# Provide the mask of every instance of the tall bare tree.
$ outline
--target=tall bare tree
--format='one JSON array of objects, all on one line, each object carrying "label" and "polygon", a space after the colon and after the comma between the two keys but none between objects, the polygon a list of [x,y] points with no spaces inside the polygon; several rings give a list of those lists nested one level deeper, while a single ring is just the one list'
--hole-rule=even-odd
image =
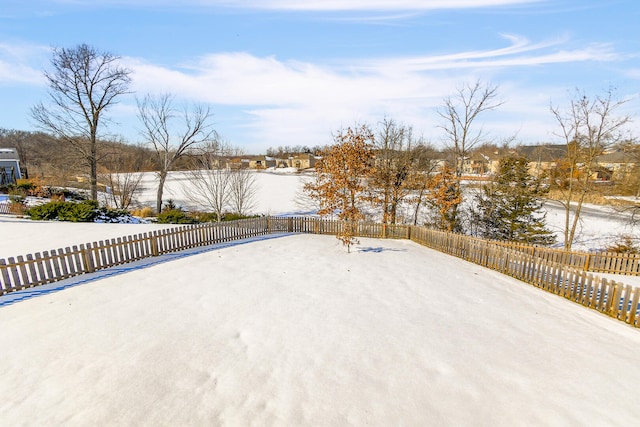
[{"label": "tall bare tree", "polygon": [[165,182],[169,171],[173,168],[175,163],[190,149],[201,143],[209,142],[216,139],[216,133],[210,122],[212,115],[209,108],[198,104],[190,108],[185,106],[181,111],[173,108],[174,96],[170,94],[163,94],[157,97],[146,95],[142,100],[138,100],[138,116],[143,126],[143,134],[147,142],[153,147],[159,170],[158,174],[159,180],[156,201],[156,209],[159,213],[162,208],[162,201]]},{"label": "tall bare tree", "polygon": [[570,250],[575,237],[577,227],[586,195],[593,190],[593,176],[596,171],[597,164],[596,159],[608,148],[625,140],[624,127],[630,120],[629,116],[617,114],[619,109],[627,101],[615,98],[614,90],[610,88],[602,95],[588,96],[579,91],[575,92],[566,109],[555,106],[550,107],[551,111],[558,123],[559,129],[556,135],[561,138],[567,146],[567,156],[566,163],[567,171],[564,185],[560,187],[563,195],[560,202],[565,210],[564,236],[564,249]]},{"label": "tall bare tree", "polygon": [[128,93],[131,71],[118,65],[120,57],[107,52],[101,52],[85,43],[72,48],[54,48],[51,62],[53,69],[44,73],[49,86],[50,105],[39,103],[31,109],[31,115],[41,128],[52,133],[74,147],[89,168],[92,200],[97,200],[97,182],[99,157],[98,146],[103,124],[107,122],[105,112],[116,103],[120,96]]},{"label": "tall bare tree", "polygon": [[411,191],[411,179],[414,172],[415,152],[412,148],[412,127],[397,124],[393,119],[385,118],[381,123],[375,138],[375,173],[369,183],[372,201],[374,204],[382,207],[382,219],[385,224],[396,224],[399,206],[409,195]]},{"label": "tall bare tree", "polygon": [[[485,134],[482,126],[477,126],[478,117],[484,113],[498,108],[503,103],[497,100],[498,92],[498,87],[478,80],[473,84],[466,84],[457,89],[455,94],[444,99],[444,105],[437,111],[444,123],[439,126],[445,133],[445,142],[448,146],[453,156],[455,178],[453,190],[456,194],[452,199],[462,201],[460,183],[465,160],[475,146],[485,141]],[[451,212],[451,218],[454,226],[453,231],[460,231],[461,225],[458,220],[458,203]]]},{"label": "tall bare tree", "polygon": [[463,172],[464,160],[475,146],[485,141],[485,134],[482,126],[478,127],[476,122],[481,114],[498,108],[503,103],[496,99],[498,95],[498,86],[486,84],[478,80],[473,84],[467,84],[457,89],[455,94],[444,99],[443,106],[437,111],[444,123],[439,126],[445,133],[445,141],[455,157],[455,163],[454,168],[456,175],[460,176]]}]

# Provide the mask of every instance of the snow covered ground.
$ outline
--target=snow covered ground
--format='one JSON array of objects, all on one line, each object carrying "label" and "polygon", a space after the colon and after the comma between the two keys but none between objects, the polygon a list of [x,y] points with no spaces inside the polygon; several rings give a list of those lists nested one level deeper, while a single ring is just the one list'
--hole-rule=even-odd
[{"label": "snow covered ground", "polygon": [[31,254],[47,250],[63,248],[108,239],[133,235],[149,232],[160,229],[176,227],[176,225],[148,224],[119,224],[55,222],[47,221],[34,221],[0,214],[0,259],[12,256]]},{"label": "snow covered ground", "polygon": [[[332,236],[297,235],[259,238],[250,243],[229,243],[167,262],[142,261],[111,270],[105,277],[85,276],[36,289],[39,296],[7,304],[16,294],[0,297],[0,347],[6,351],[0,367],[0,425],[284,425],[496,425],[633,425],[640,415],[636,399],[640,375],[640,332],[618,321],[499,274],[406,241],[363,239],[350,255]],[[0,216],[0,258],[150,231],[163,225],[45,223]],[[304,211],[299,200],[300,176],[260,174],[260,207],[273,214],[294,214]],[[582,236],[614,235],[618,230],[609,215],[596,212],[585,219]]]},{"label": "snow covered ground", "polygon": [[[255,205],[252,211],[258,214],[284,215],[308,214],[309,208],[305,206],[301,199],[302,188],[305,181],[309,179],[309,175],[296,173],[296,169],[289,168],[285,169],[270,170],[255,172],[256,180],[256,194]],[[171,172],[166,180],[163,198],[166,201],[170,199],[179,206],[189,208],[200,208],[187,196],[191,188],[189,182],[191,178],[188,172]],[[136,195],[136,202],[142,205],[155,207],[157,184],[157,176],[153,173],[144,173],[140,185],[139,191]]]},{"label": "snow covered ground", "polygon": [[636,395],[640,381],[640,332],[622,323],[512,279],[406,241],[363,239],[351,255],[331,236],[295,235],[230,246],[167,262],[0,307],[0,347],[6,351],[0,367],[0,415],[5,425],[110,425],[117,426],[212,425],[353,426],[439,425],[633,425],[640,416]]}]

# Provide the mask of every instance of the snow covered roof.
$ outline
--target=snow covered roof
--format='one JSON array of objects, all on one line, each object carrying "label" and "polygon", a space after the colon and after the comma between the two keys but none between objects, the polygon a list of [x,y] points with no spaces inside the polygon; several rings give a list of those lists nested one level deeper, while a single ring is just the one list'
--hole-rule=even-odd
[{"label": "snow covered roof", "polygon": [[0,148],[0,159],[7,160],[14,160],[19,161],[19,156],[16,149],[14,148]]}]

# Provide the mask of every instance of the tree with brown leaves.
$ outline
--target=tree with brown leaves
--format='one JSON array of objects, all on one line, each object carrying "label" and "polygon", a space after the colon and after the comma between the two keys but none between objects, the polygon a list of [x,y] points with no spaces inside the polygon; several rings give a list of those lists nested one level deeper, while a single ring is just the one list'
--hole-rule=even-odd
[{"label": "tree with brown leaves", "polygon": [[368,126],[364,125],[357,129],[349,128],[345,131],[340,131],[334,138],[335,144],[324,151],[322,158],[316,165],[316,180],[305,185],[305,191],[309,193],[311,197],[318,200],[321,208],[318,212],[321,216],[334,215],[340,220],[344,222],[342,230],[337,234],[337,238],[346,246],[349,253],[351,244],[356,243],[357,222],[364,219],[364,215],[361,209],[363,204],[367,201],[367,185],[366,180],[372,176],[375,170],[373,145],[374,135]]},{"label": "tree with brown leaves", "polygon": [[438,229],[451,232],[455,231],[459,221],[457,217],[457,209],[462,201],[462,196],[457,185],[455,170],[445,165],[438,173],[430,177],[427,183],[427,189],[426,202],[436,213],[436,217],[432,224]]}]

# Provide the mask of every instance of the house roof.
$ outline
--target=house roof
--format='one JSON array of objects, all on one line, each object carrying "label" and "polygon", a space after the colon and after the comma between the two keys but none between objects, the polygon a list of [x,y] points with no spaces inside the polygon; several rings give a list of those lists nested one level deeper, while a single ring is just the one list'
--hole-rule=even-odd
[{"label": "house roof", "polygon": [[563,144],[543,144],[541,145],[522,146],[518,147],[518,152],[530,161],[543,162],[551,162],[566,157],[567,153],[567,147]]},{"label": "house roof", "polygon": [[0,148],[0,159],[5,160],[12,160],[19,161],[19,156],[16,149],[14,148]]},{"label": "house roof", "polygon": [[598,156],[596,158],[596,162],[601,163],[610,163],[614,164],[616,163],[620,164],[629,163],[636,163],[636,158],[627,153],[623,151],[617,151]]}]

